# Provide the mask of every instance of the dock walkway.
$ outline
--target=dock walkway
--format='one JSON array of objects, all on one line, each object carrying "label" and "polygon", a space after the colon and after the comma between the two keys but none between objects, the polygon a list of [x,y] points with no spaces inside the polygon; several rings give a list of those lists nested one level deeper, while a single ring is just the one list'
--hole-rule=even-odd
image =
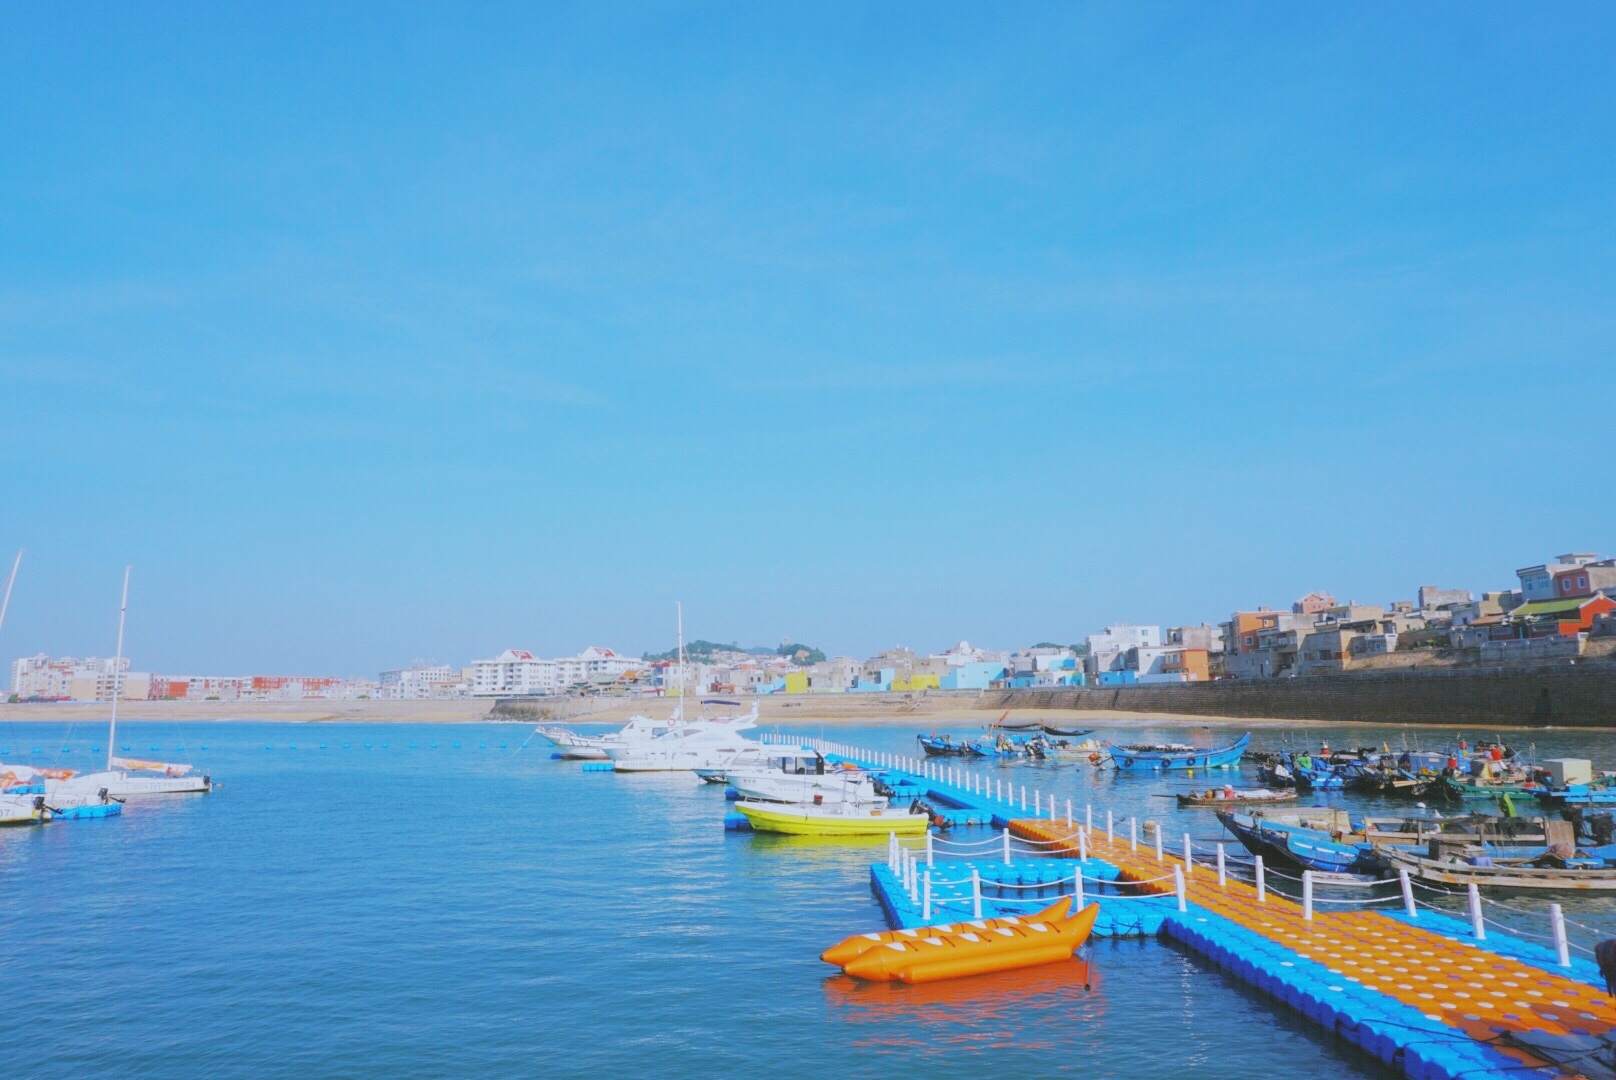
[{"label": "dock walkway", "polygon": [[[1047,816],[1016,815],[1017,802],[979,789],[966,774],[960,784],[938,781],[956,774],[933,763],[829,744],[825,748],[986,813],[1020,840],[1059,858],[1087,854],[1089,862],[1114,871],[1114,883],[1164,895],[1173,905],[1161,919],[1159,932],[1212,960],[1221,968],[1411,1077],[1546,1076],[1613,1076],[1611,1042],[1616,1042],[1616,1005],[1606,994],[1592,966],[1491,929],[1484,940],[1474,939],[1466,923],[1433,911],[1395,915],[1370,908],[1385,897],[1364,897],[1354,909],[1316,910],[1322,899],[1309,906],[1217,871],[1206,862],[1140,842],[1089,827],[1090,809],[1077,820],[1058,813],[1051,797]],[[916,916],[883,893],[884,876],[891,894],[913,895],[892,865],[877,865],[871,876],[893,925],[912,925]],[[959,918],[957,893],[944,897],[947,918]],[[960,874],[946,863],[940,878],[954,880]],[[1103,892],[1086,897],[1112,907]],[[1182,893],[1172,877],[1176,868],[1183,874]]]}]

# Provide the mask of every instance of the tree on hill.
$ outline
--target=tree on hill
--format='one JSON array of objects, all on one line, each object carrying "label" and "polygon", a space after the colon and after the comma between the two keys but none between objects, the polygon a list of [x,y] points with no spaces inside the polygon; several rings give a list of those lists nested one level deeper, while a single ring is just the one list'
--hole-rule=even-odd
[{"label": "tree on hill", "polygon": [[825,661],[826,657],[823,651],[817,648],[797,643],[789,643],[779,647],[775,654],[784,657],[801,666],[806,666]]}]

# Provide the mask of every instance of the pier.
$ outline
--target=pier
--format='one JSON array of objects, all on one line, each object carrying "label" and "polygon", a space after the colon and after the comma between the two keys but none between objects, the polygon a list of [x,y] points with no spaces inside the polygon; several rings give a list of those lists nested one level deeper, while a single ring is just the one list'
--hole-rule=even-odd
[{"label": "pier", "polygon": [[1482,898],[1472,891],[1468,921],[1421,900],[1407,876],[1369,883],[1302,875],[1300,900],[1272,889],[1260,859],[1234,858],[1222,844],[1168,839],[1154,823],[1127,819],[1013,789],[960,767],[817,740],[810,743],[828,755],[887,774],[888,779],[989,819],[1001,834],[973,842],[929,835],[923,843],[890,842],[887,861],[872,867],[872,886],[893,928],[1033,911],[1066,894],[1102,907],[1096,937],[1150,932],[1182,944],[1228,974],[1410,1077],[1453,1078],[1487,1075],[1611,1076],[1616,1009],[1593,962],[1572,955],[1558,905],[1550,905],[1548,946],[1537,945],[1486,917]]}]

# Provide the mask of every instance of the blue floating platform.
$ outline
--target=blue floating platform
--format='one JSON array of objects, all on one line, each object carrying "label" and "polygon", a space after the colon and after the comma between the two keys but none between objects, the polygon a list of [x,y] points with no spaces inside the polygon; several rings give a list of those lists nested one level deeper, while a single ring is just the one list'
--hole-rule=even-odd
[{"label": "blue floating platform", "polygon": [[587,773],[614,772],[614,765],[610,762],[592,761],[583,763],[582,771]]},{"label": "blue floating platform", "polygon": [[726,831],[753,831],[750,821],[742,814],[736,811],[729,811],[724,815],[723,822]]}]

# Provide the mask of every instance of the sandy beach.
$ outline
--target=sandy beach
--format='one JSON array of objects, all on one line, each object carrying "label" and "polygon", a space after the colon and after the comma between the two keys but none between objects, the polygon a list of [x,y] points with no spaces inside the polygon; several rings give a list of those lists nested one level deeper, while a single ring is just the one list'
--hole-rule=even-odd
[{"label": "sandy beach", "polygon": [[[369,701],[237,702],[151,701],[119,703],[120,720],[180,720],[199,723],[257,721],[320,723],[460,723],[500,721],[527,724],[532,720],[490,716],[491,701],[479,699],[431,701]],[[905,725],[924,728],[941,723],[986,725],[1004,711],[975,707],[975,695],[910,699],[882,695],[850,696],[833,697],[759,697],[761,726],[834,726]],[[1017,709],[1009,711],[1012,718],[1038,717],[1090,726],[1171,722],[1209,726],[1235,725],[1300,727],[1322,722],[1289,719],[1257,720],[1237,718],[1061,709]],[[14,722],[58,722],[106,719],[110,707],[104,703],[0,704],[0,720]],[[634,714],[663,715],[674,707],[673,700],[649,698],[613,702],[609,707],[583,711],[557,722],[621,724]]]}]

